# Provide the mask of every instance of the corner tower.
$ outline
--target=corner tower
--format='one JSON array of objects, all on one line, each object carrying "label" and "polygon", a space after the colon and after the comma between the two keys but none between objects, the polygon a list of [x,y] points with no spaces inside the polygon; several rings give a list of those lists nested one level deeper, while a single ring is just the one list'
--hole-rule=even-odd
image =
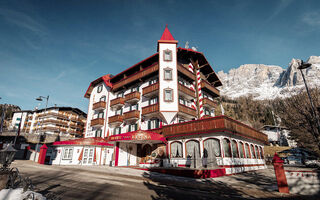
[{"label": "corner tower", "polygon": [[178,88],[177,59],[177,45],[178,41],[175,40],[166,25],[165,29],[160,40],[158,40],[159,62],[159,110],[164,120],[167,124],[171,123],[178,112]]}]

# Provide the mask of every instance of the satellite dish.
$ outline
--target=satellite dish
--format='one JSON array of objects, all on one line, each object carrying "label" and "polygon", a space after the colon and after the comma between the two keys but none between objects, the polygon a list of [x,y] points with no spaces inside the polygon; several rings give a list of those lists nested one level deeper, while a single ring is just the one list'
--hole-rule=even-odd
[{"label": "satellite dish", "polygon": [[195,47],[191,47],[192,50],[197,51],[197,48]]},{"label": "satellite dish", "polygon": [[185,46],[186,49],[189,49],[189,43],[190,42],[186,41]]}]

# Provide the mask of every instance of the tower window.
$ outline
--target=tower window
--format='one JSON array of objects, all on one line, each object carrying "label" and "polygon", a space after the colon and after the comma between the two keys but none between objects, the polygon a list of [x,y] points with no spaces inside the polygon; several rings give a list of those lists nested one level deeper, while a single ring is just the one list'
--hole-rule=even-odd
[{"label": "tower window", "polygon": [[170,68],[165,68],[164,71],[164,80],[172,80],[172,69]]},{"label": "tower window", "polygon": [[167,88],[169,89],[164,89],[164,101],[169,102],[173,101],[173,89]]},{"label": "tower window", "polygon": [[163,51],[164,55],[164,61],[172,61],[172,51],[168,49],[167,49]]}]

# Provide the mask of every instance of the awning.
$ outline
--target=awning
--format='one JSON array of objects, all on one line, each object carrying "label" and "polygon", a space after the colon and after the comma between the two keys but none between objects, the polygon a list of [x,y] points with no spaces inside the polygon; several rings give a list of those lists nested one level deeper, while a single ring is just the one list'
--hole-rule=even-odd
[{"label": "awning", "polygon": [[57,141],[53,143],[53,145],[58,146],[70,145],[77,146],[108,146],[112,147],[114,145],[109,143],[108,142],[106,139],[101,138],[97,138],[91,137],[93,138],[83,138],[71,140],[61,141]]},{"label": "awning", "polygon": [[113,135],[109,137],[109,141],[110,143],[121,142],[135,143],[139,144],[150,143],[167,143],[167,141],[164,136],[157,133],[151,132],[150,131],[138,130],[139,131],[130,132],[117,135]]}]

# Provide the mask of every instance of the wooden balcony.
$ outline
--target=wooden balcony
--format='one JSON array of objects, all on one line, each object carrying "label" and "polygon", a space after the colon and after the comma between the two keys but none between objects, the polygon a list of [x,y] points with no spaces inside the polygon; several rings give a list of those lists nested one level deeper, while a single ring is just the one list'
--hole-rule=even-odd
[{"label": "wooden balcony", "polygon": [[[99,101],[101,102],[97,102],[93,104],[93,110],[98,110],[107,108],[106,107],[106,102],[104,101]],[[76,120],[78,119],[74,119],[72,120]]]},{"label": "wooden balcony", "polygon": [[110,101],[110,107],[121,107],[124,105],[125,99],[123,97],[119,97]]},{"label": "wooden balcony", "polygon": [[91,126],[103,126],[104,124],[104,119],[102,118],[95,118],[97,119],[92,119],[91,122]]},{"label": "wooden balcony", "polygon": [[181,64],[178,64],[177,66],[178,72],[180,72],[184,76],[194,81],[195,81],[195,76],[187,67],[189,66],[186,66],[186,67]]},{"label": "wooden balcony", "polygon": [[206,106],[213,108],[216,108],[217,106],[217,104],[213,101],[207,98],[203,98],[203,105]]},{"label": "wooden balcony", "polygon": [[156,104],[150,105],[142,108],[142,115],[149,115],[158,114],[159,112],[159,105],[158,103]]},{"label": "wooden balcony", "polygon": [[195,91],[179,83],[178,86],[179,95],[180,95],[187,97],[185,98],[192,99],[196,98]]},{"label": "wooden balcony", "polygon": [[132,92],[126,95],[125,96],[125,102],[131,103],[136,102],[140,100],[140,92],[136,91],[134,92]]},{"label": "wooden balcony", "polygon": [[197,115],[197,113],[195,109],[189,107],[182,104],[179,104],[179,112],[184,115],[188,115],[190,117],[196,117]]},{"label": "wooden balcony", "polygon": [[51,119],[46,120],[40,121],[40,125],[41,123],[46,124],[53,124],[57,125],[68,126],[68,121],[57,120]]},{"label": "wooden balcony", "polygon": [[204,80],[202,80],[201,83],[201,89],[205,90],[207,92],[213,96],[216,97],[220,96],[220,91],[213,86],[208,82]]},{"label": "wooden balcony", "polygon": [[114,91],[116,91],[120,89],[126,85],[127,85],[133,82],[138,81],[145,77],[152,75],[153,73],[156,74],[156,73],[159,69],[159,67],[158,63],[156,63],[152,65],[151,66],[144,69],[116,83],[114,83],[113,88]]},{"label": "wooden balcony", "polygon": [[199,133],[205,133],[216,132],[221,131],[221,133],[229,135],[236,135],[256,140],[264,144],[268,144],[268,137],[267,135],[256,130],[242,123],[225,116],[217,116],[219,117],[214,117],[203,119],[197,120],[181,123],[170,125],[164,126],[158,129],[154,129],[153,132],[162,133],[166,137],[174,136],[178,135],[181,136],[186,134]]},{"label": "wooden balcony", "polygon": [[154,95],[158,95],[159,91],[159,82],[155,83],[146,87],[143,88],[143,96],[149,97]]},{"label": "wooden balcony", "polygon": [[138,110],[135,110],[131,111],[124,113],[124,117],[123,115],[124,120],[129,121],[135,121],[139,119],[140,117],[140,111]]},{"label": "wooden balcony", "polygon": [[114,115],[116,116],[112,116],[108,118],[110,120],[108,121],[109,125],[111,125],[116,126],[122,124],[123,122],[123,116],[121,115]]}]

